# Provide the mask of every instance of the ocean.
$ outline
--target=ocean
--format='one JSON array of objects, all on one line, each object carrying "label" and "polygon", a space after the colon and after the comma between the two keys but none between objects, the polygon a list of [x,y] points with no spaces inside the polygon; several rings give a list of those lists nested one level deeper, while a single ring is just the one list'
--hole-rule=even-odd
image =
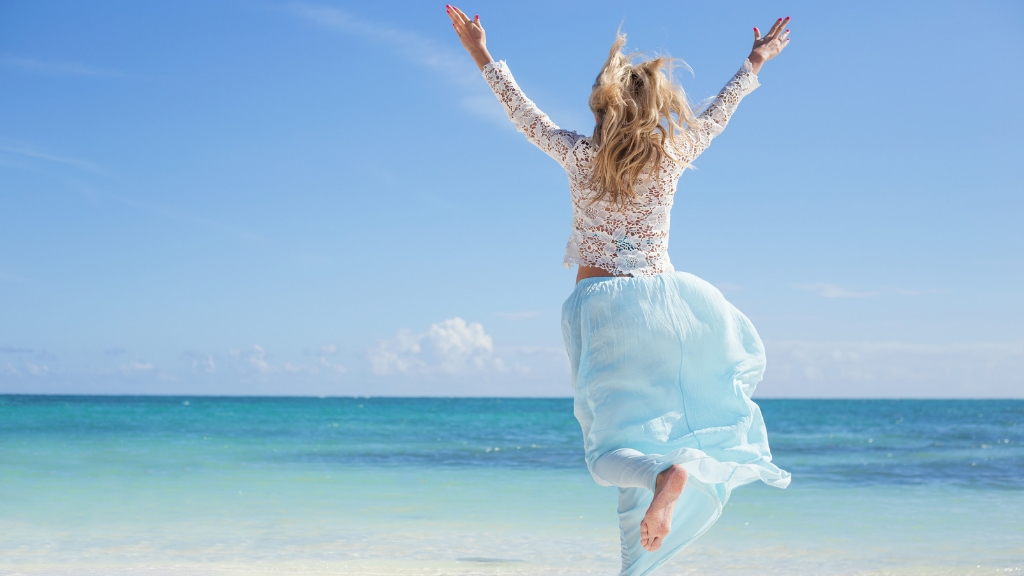
[{"label": "ocean", "polygon": [[[521,575],[617,574],[619,565],[615,489],[595,485],[583,463],[580,431],[568,399],[309,398],[29,396],[0,395],[0,574],[212,574]],[[794,474],[786,491],[753,484],[736,490],[718,524],[656,573],[668,575],[970,575],[1024,573],[1024,400],[766,400],[760,400],[776,464]]]}]

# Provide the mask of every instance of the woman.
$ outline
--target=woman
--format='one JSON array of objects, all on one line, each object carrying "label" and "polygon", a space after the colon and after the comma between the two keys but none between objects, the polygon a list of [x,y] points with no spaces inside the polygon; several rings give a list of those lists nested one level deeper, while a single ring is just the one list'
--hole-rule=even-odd
[{"label": "woman", "polygon": [[667,254],[670,211],[679,176],[724,128],[740,99],[758,86],[756,73],[788,44],[788,18],[778,20],[763,38],[756,27],[754,46],[744,65],[701,115],[692,113],[683,91],[666,74],[672,63],[665,56],[639,62],[621,52],[626,37],[619,34],[592,90],[589,103],[597,121],[592,138],[560,129],[521,92],[504,62],[491,60],[479,16],[471,19],[456,7],[446,6],[454,29],[518,129],[567,170],[573,205],[573,229],[567,246],[566,265],[578,264],[577,286],[563,306],[563,331],[572,369],[576,416],[582,427],[587,467],[598,484],[618,486],[623,574],[647,574],[703,533],[717,520],[733,488],[758,480],[784,489],[791,475],[773,465],[761,412],[750,397],[765,367],[763,346],[751,323],[710,284],[690,274],[674,271]]}]

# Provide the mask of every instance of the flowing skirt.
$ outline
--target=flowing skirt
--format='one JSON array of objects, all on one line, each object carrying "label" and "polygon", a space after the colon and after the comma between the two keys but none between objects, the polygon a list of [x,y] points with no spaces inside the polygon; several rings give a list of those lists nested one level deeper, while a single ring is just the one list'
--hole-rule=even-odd
[{"label": "flowing skirt", "polygon": [[[643,483],[619,482],[619,516],[622,547],[622,575],[648,574],[706,531],[717,520],[734,487],[759,480],[782,489],[790,483],[790,475],[773,464],[760,409],[750,398],[765,369],[763,345],[750,321],[712,285],[689,273],[670,272],[648,277],[601,277],[581,280],[563,306],[562,329],[571,363],[575,401],[573,409],[582,429],[587,466],[598,485],[616,485],[617,478],[601,471],[600,456],[632,453],[637,464],[651,469]],[[640,524],[653,497],[653,476],[675,463],[685,467],[690,477],[675,507],[671,531],[658,551],[648,552],[640,546]]]}]

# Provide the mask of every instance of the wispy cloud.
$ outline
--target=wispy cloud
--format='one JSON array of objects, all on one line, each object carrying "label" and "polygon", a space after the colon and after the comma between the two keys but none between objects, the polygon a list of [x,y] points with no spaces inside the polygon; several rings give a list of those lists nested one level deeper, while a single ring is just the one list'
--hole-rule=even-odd
[{"label": "wispy cloud", "polygon": [[186,361],[190,363],[193,370],[209,373],[215,373],[217,369],[217,365],[212,355],[192,352],[186,352],[181,355]]},{"label": "wispy cloud", "polygon": [[768,366],[762,393],[773,396],[871,397],[1024,397],[1024,343],[928,344],[914,344],[895,342],[855,342],[851,343],[790,341],[786,342],[767,342]]},{"label": "wispy cloud", "polygon": [[521,311],[519,312],[495,312],[494,315],[505,320],[514,321],[537,317],[539,312],[531,311]]},{"label": "wispy cloud", "polygon": [[142,372],[152,370],[154,366],[150,363],[146,363],[135,360],[130,362],[122,363],[120,366],[120,370],[125,373]]},{"label": "wispy cloud", "polygon": [[899,288],[865,291],[858,291],[849,289],[830,283],[819,283],[799,284],[790,285],[796,289],[813,292],[822,297],[829,298],[858,298],[882,296],[887,294],[891,295],[908,296],[914,297],[929,294],[941,293],[945,290],[931,289],[903,289]]},{"label": "wispy cloud", "polygon": [[928,294],[935,294],[948,293],[949,289],[936,289],[932,288],[926,289],[900,289],[898,288],[893,290],[893,293],[903,296],[922,296]]},{"label": "wispy cloud", "polygon": [[0,272],[0,282],[12,284],[20,284],[25,282],[25,279],[19,276],[2,272]]},{"label": "wispy cloud", "polygon": [[450,83],[459,87],[465,93],[459,102],[467,112],[508,126],[508,122],[467,55],[458,50],[443,45],[418,33],[382,23],[365,20],[345,11],[333,7],[306,3],[291,3],[287,8],[294,15],[321,27],[360,37],[389,48],[405,59],[436,73]]},{"label": "wispy cloud", "polygon": [[30,362],[26,362],[25,366],[29,374],[36,376],[44,376],[50,372],[50,368],[45,365],[38,365]]},{"label": "wispy cloud", "polygon": [[268,361],[266,352],[262,346],[256,343],[247,355],[248,363],[262,373],[277,371],[277,369],[270,365]]},{"label": "wispy cloud", "polygon": [[825,298],[857,298],[878,296],[881,292],[873,291],[855,291],[844,288],[834,284],[826,283],[812,283],[810,284],[792,284],[794,288],[813,292]]},{"label": "wispy cloud", "polygon": [[32,354],[32,349],[21,348],[9,346],[0,346],[0,353],[7,354]]},{"label": "wispy cloud", "polygon": [[[0,364],[0,375],[5,376],[19,376],[26,373],[32,376],[46,376],[52,372],[51,368],[43,362],[54,358],[44,351],[36,352],[30,349],[10,346],[0,346],[0,354],[5,354],[10,355],[12,361],[5,361]],[[30,354],[34,354],[34,358],[30,360],[25,357]]]},{"label": "wispy cloud", "polygon": [[336,372],[340,374],[346,373],[349,371],[347,367],[343,365],[333,363],[323,356],[319,357],[319,363],[321,367],[328,370]]},{"label": "wispy cloud", "polygon": [[39,149],[29,144],[15,141],[5,138],[0,138],[0,153],[4,153],[21,157],[69,166],[82,170],[97,173],[102,173],[102,170],[94,163],[84,160],[67,156],[53,154],[39,150]]},{"label": "wispy cloud", "polygon": [[[310,375],[327,374],[343,374],[349,372],[348,368],[328,359],[338,351],[337,346],[331,344],[320,346],[317,350],[317,361],[312,364],[297,363],[290,361],[272,361],[272,356],[261,344],[254,344],[250,350],[232,350],[230,354],[241,360],[242,364],[234,364],[234,368],[241,374],[252,373],[253,369],[260,374],[296,374],[301,373]],[[212,356],[187,354],[186,357],[192,360],[194,369],[202,369],[207,372],[211,373],[218,370]],[[230,372],[232,366],[229,362],[226,372]]]},{"label": "wispy cloud", "polygon": [[[338,348],[335,344],[331,343],[319,347],[319,368],[321,368],[339,373],[344,373],[348,372],[348,368],[342,365],[335,363],[327,358],[334,355],[338,352]],[[314,367],[310,370],[314,372],[319,371],[318,367]]]},{"label": "wispy cloud", "polygon": [[127,75],[114,70],[94,67],[70,61],[46,60],[16,56],[9,54],[2,54],[0,58],[0,66],[17,69],[33,73],[49,75],[89,77],[123,77]]}]

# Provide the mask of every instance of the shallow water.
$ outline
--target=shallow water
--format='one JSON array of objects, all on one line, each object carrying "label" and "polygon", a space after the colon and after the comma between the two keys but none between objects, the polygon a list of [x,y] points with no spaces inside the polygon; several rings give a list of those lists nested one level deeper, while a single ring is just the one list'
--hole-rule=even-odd
[{"label": "shallow water", "polygon": [[[0,395],[0,574],[195,574],[252,573],[355,574],[615,574],[619,566],[615,490],[595,485],[584,468],[579,432],[569,400],[474,399],[31,397]],[[776,463],[793,473],[793,485],[784,491],[756,485],[737,490],[716,527],[658,572],[664,574],[1003,574],[1024,572],[1024,401],[859,401],[761,400]]]}]

